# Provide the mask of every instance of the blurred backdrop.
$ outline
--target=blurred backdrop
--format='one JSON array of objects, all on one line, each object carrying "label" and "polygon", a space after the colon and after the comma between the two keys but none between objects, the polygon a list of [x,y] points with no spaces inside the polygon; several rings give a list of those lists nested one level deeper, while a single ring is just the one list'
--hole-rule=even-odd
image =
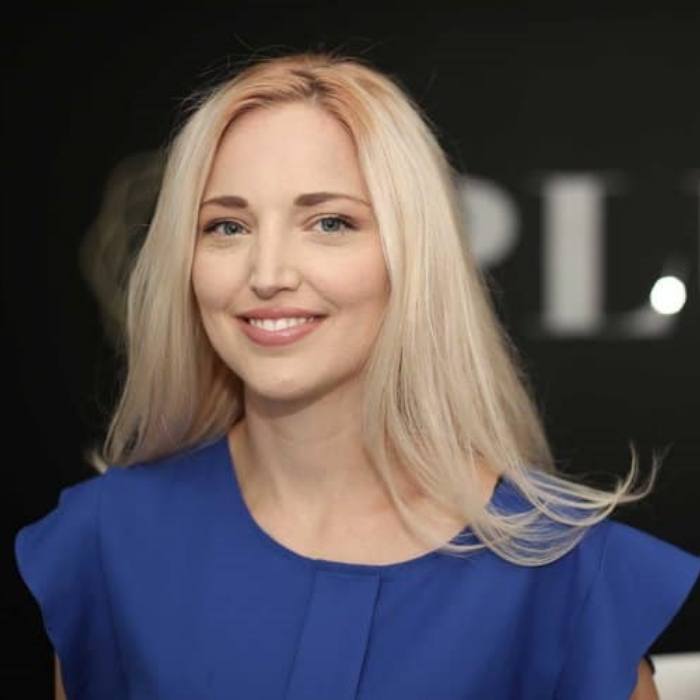
[{"label": "blurred backdrop", "polygon": [[[424,109],[455,168],[469,227],[467,234],[488,281],[499,316],[523,355],[559,466],[606,487],[628,470],[634,441],[646,476],[654,453],[666,455],[657,488],[644,502],[619,509],[614,517],[700,554],[700,16],[694,9],[674,13],[664,5],[648,11],[573,9],[512,10],[489,3],[462,3],[462,9],[408,10],[400,4],[289,3],[233,2],[228,10],[153,13],[117,11],[22,11],[4,26],[4,150],[3,305],[5,332],[5,462],[10,484],[9,528],[3,533],[8,603],[5,628],[11,630],[14,652],[3,663],[26,697],[49,697],[50,653],[37,610],[16,574],[10,548],[17,528],[53,509],[61,488],[94,475],[80,451],[103,434],[122,372],[113,349],[121,318],[119,301],[129,260],[143,238],[157,190],[161,164],[156,152],[175,128],[179,105],[193,90],[222,76],[227,68],[258,55],[296,49],[331,48],[362,56],[394,76]],[[700,602],[696,593],[652,650],[657,653],[700,650]]]}]

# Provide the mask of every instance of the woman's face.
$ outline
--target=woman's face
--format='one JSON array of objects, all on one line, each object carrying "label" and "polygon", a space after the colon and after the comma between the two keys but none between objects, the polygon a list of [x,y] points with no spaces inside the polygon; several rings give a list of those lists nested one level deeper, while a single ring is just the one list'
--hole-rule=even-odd
[{"label": "woman's face", "polygon": [[[356,382],[379,330],[390,287],[376,223],[351,138],[334,118],[319,108],[298,103],[251,111],[234,121],[221,141],[205,188],[200,211],[192,276],[193,290],[209,340],[223,361],[245,382],[246,394],[278,401],[316,399],[341,385]],[[316,329],[288,345],[259,346],[245,334],[237,315],[257,307],[297,307],[325,317]],[[309,205],[294,203],[300,195],[323,192],[340,193],[360,200],[335,198]],[[214,198],[235,197],[244,199],[247,206],[232,202],[206,203]]]}]

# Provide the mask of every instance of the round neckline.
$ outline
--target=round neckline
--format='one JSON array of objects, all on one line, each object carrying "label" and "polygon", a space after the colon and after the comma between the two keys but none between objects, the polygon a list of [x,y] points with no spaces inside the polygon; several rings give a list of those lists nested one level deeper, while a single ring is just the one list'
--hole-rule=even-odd
[{"label": "round neckline", "polygon": [[[249,530],[271,550],[305,567],[332,570],[342,573],[364,573],[368,574],[385,572],[390,573],[412,570],[430,563],[439,557],[448,557],[445,553],[435,550],[430,551],[409,559],[387,564],[376,564],[336,561],[327,559],[310,557],[297,552],[282,544],[261,527],[252,515],[243,497],[241,487],[234,464],[234,457],[230,447],[227,432],[216,442],[221,456],[216,461],[220,467],[225,484],[223,490],[230,494],[238,511]],[[486,506],[490,508],[506,482],[501,474]],[[472,532],[470,527],[466,526],[449,541],[454,540]]]}]

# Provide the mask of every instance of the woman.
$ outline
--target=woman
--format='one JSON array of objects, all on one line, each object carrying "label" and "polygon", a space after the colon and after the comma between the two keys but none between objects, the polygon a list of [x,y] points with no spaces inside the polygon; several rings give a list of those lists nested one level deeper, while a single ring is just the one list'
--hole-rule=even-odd
[{"label": "woman", "polygon": [[637,468],[612,492],[595,489],[558,474],[517,356],[492,311],[485,286],[465,241],[449,164],[420,109],[393,79],[359,60],[324,52],[266,58],[198,97],[170,148],[154,218],[129,280],[127,333],[128,375],[102,451],[91,456],[101,474],[62,491],[57,509],[18,532],[15,551],[22,576],[40,604],[69,698],[420,698],[559,699],[655,697],[653,678],[643,655],[676,614],[699,574],[700,558],[607,517],[616,505],[641,499],[652,489],[630,490]]}]

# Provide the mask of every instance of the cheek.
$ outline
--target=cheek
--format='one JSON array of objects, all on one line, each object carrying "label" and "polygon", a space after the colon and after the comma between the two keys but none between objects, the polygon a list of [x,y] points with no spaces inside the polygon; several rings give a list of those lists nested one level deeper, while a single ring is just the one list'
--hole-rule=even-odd
[{"label": "cheek", "polygon": [[389,284],[387,272],[385,268],[383,258],[373,254],[357,260],[345,270],[343,274],[338,274],[336,284],[343,287],[349,305],[355,305],[365,307],[383,307],[388,299],[389,289]]},{"label": "cheek", "polygon": [[229,305],[235,282],[232,278],[231,272],[220,260],[213,257],[201,254],[194,257],[192,268],[192,289],[198,304],[203,310],[222,308]]}]

